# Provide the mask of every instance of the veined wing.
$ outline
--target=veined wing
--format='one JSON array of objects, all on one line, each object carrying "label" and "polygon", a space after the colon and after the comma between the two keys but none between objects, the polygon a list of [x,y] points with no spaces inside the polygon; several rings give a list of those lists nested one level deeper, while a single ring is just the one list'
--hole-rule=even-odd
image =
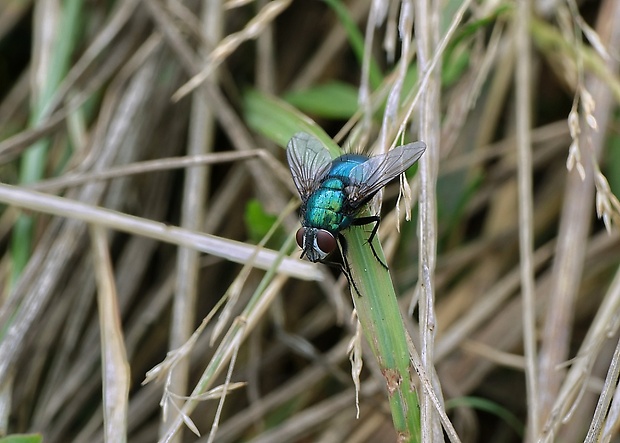
[{"label": "veined wing", "polygon": [[365,162],[353,168],[349,174],[350,184],[349,192],[348,196],[351,207],[355,209],[364,203],[378,191],[394,178],[405,171],[417,161],[425,151],[426,147],[424,142],[420,141],[397,147],[384,154],[372,157]]},{"label": "veined wing", "polygon": [[304,203],[308,198],[318,187],[325,176],[329,171],[332,159],[328,151],[319,140],[309,134],[302,132],[298,132],[292,137],[287,146],[287,158],[294,183]]}]

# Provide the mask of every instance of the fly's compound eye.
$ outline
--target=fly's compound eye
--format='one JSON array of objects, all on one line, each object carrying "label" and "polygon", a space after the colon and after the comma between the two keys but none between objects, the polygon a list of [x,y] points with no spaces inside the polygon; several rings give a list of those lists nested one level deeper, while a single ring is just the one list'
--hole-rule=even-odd
[{"label": "fly's compound eye", "polygon": [[329,232],[325,230],[318,230],[316,234],[316,244],[320,250],[326,254],[333,252],[336,248],[336,240],[333,235]]},{"label": "fly's compound eye", "polygon": [[296,234],[296,240],[299,247],[303,249],[304,248],[305,228],[303,227],[299,229],[298,230]]}]

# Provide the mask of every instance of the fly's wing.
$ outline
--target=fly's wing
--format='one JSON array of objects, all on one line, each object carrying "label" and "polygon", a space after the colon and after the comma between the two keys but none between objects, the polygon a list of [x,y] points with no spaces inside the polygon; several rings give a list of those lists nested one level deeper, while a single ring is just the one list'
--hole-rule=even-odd
[{"label": "fly's wing", "polygon": [[328,151],[319,140],[307,133],[299,132],[292,137],[287,146],[287,158],[294,183],[304,203],[308,198],[318,187],[323,179],[329,171],[331,165],[332,159]]},{"label": "fly's wing", "polygon": [[424,142],[420,141],[397,147],[384,154],[372,157],[365,162],[353,168],[349,173],[350,184],[348,197],[351,207],[355,209],[364,203],[378,191],[394,178],[405,171],[417,161],[425,151],[426,147]]}]

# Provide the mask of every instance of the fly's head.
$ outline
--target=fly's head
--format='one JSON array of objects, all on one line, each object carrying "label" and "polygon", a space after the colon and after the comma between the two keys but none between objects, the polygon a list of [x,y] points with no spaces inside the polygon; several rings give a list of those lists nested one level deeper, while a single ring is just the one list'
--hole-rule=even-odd
[{"label": "fly's head", "polygon": [[337,245],[336,239],[333,234],[326,230],[312,227],[302,227],[296,232],[296,239],[298,244],[303,250],[301,257],[305,256],[312,262],[322,261],[331,253],[336,249]]}]

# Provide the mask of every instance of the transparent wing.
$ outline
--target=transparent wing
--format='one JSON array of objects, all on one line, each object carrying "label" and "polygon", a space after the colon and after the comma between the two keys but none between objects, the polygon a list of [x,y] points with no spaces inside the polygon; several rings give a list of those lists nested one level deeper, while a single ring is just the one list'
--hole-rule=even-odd
[{"label": "transparent wing", "polygon": [[353,168],[349,175],[351,190],[349,197],[351,206],[355,208],[366,202],[369,198],[393,179],[405,171],[417,161],[425,151],[426,147],[424,142],[420,141],[397,147],[384,154],[372,157],[365,162]]},{"label": "transparent wing", "polygon": [[328,151],[319,140],[307,133],[299,132],[292,137],[287,146],[287,158],[294,183],[303,201],[306,201],[310,194],[315,191],[325,176],[329,171],[331,165],[332,159]]}]

